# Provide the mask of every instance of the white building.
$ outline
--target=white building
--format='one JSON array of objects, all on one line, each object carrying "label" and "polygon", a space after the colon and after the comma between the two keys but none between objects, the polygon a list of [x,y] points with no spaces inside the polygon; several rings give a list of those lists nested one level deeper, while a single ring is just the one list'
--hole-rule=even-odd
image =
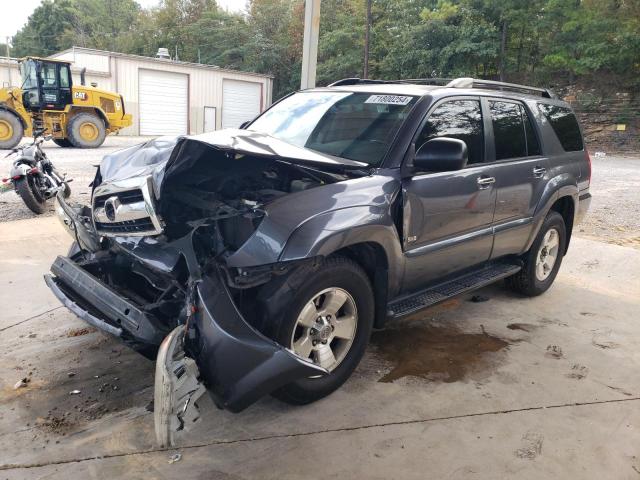
[{"label": "white building", "polygon": [[[162,135],[195,134],[222,128],[237,127],[244,121],[252,119],[271,104],[273,80],[272,76],[231,70],[214,66],[75,47],[50,56],[53,58],[72,62],[73,83],[80,85],[80,71],[86,67],[86,84],[96,83],[98,88],[119,93],[124,97],[126,112],[133,114],[133,125],[121,131],[121,135]],[[20,85],[17,62],[0,58],[0,80],[1,84]]]}]

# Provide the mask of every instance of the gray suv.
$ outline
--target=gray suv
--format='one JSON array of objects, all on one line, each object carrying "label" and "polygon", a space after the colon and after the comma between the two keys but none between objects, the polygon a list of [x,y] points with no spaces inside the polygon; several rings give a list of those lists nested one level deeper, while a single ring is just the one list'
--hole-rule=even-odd
[{"label": "gray suv", "polygon": [[172,433],[198,417],[196,399],[207,389],[218,406],[237,413],[268,393],[290,403],[304,404],[328,395],[348,379],[362,357],[373,328],[503,278],[508,287],[525,296],[540,295],[552,285],[567,250],[573,229],[589,207],[590,162],[576,118],[569,106],[546,89],[464,78],[442,85],[350,79],[289,95],[242,128],[175,138],[161,138],[106,156],[95,174],[91,206],[71,205],[58,198],[58,214],[75,241],[67,257],[57,257],[45,281],[63,304],[89,323],[117,337],[150,358],[157,355],[155,419],[159,442],[170,443]]}]

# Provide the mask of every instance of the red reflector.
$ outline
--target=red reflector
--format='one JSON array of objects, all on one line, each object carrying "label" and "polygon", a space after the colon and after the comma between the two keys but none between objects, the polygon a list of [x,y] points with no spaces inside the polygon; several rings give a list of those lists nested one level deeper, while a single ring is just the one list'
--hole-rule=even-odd
[{"label": "red reflector", "polygon": [[197,307],[195,306],[191,306],[191,310],[192,314],[195,314],[197,311]]},{"label": "red reflector", "polygon": [[10,179],[8,178],[3,178],[2,181],[3,183],[7,183]]},{"label": "red reflector", "polygon": [[21,177],[21,175],[15,175],[17,176],[13,176],[12,179],[15,180],[19,180]]},{"label": "red reflector", "polygon": [[35,167],[31,169],[27,172],[30,174],[35,174],[39,172],[38,168]]},{"label": "red reflector", "polygon": [[588,151],[588,150],[585,149],[586,158],[588,163],[588,172],[587,177],[590,183],[591,176],[592,172],[592,163],[590,155]]}]

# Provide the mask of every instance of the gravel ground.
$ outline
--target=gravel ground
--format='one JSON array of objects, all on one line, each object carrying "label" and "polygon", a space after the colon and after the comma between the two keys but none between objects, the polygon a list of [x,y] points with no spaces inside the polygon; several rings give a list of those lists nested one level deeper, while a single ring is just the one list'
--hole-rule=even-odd
[{"label": "gravel ground", "polygon": [[[608,156],[593,158],[593,171],[591,189],[593,197],[591,208],[585,220],[574,233],[581,236],[634,247],[640,249],[640,172],[640,156],[631,157]],[[45,143],[45,150],[58,169],[72,179],[72,200],[85,203],[89,201],[90,189],[89,184],[93,179],[96,167],[104,155],[126,147],[146,141],[148,137],[129,137],[109,136],[102,147],[98,149],[86,149],[61,148],[50,142]],[[0,222],[36,217],[24,205],[19,197],[12,190],[0,195]],[[11,166],[11,158],[4,158],[7,152],[0,149],[0,172],[3,176],[7,175]],[[53,215],[53,202],[45,215]]]},{"label": "gravel ground", "polygon": [[[89,186],[95,175],[95,168],[100,162],[103,156],[123,148],[147,141],[147,137],[108,136],[104,144],[99,149],[86,149],[64,148],[59,147],[50,141],[44,143],[44,149],[60,173],[66,173],[67,177],[73,179],[71,186],[72,193],[71,200],[88,204],[91,190]],[[37,217],[22,202],[20,198],[12,189],[7,192],[0,194],[0,222],[10,221]],[[4,178],[8,176],[14,156],[6,158],[7,150],[0,150],[0,177]],[[54,215],[53,202],[49,202],[49,211],[43,215]]]},{"label": "gravel ground", "polygon": [[630,246],[640,250],[640,157],[636,156],[631,157],[609,156],[596,158],[592,157],[592,163],[593,171],[590,191],[593,196],[590,209],[582,224],[578,225],[577,235],[616,244]]}]

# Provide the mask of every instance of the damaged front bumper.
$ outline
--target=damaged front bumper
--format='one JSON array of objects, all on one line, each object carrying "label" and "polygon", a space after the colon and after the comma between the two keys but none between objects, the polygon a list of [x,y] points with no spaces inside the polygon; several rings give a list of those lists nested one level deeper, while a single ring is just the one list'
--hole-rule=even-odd
[{"label": "damaged front bumper", "polygon": [[[207,388],[216,406],[235,412],[241,411],[262,397],[291,382],[302,378],[327,374],[326,370],[297,356],[291,351],[260,333],[245,320],[236,306],[219,267],[214,267],[196,282],[192,305],[184,305],[190,312],[183,325],[162,325],[140,305],[126,298],[69,257],[57,257],[51,268],[52,274],[45,275],[45,281],[56,297],[75,314],[93,326],[132,344],[160,347],[156,367],[156,404],[159,412],[155,417],[158,440],[161,444],[171,443],[170,433],[180,429],[198,418],[195,400]],[[65,225],[70,228],[76,238],[92,240],[82,242],[86,249],[88,243],[96,246],[95,233],[90,231],[90,225],[78,218],[77,212],[59,199],[60,205],[66,218]]]}]

